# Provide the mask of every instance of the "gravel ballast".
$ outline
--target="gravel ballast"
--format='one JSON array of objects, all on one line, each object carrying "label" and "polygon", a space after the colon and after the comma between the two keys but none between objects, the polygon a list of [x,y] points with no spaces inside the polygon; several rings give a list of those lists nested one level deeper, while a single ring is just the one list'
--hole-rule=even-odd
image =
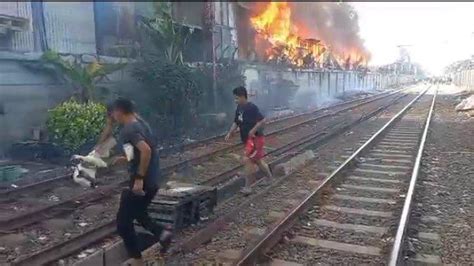
[{"label": "gravel ballast", "polygon": [[[461,99],[456,93],[454,86],[440,86],[439,93],[435,107],[430,131],[428,135],[420,174],[415,193],[414,206],[412,210],[408,232],[408,240],[405,246],[405,252],[408,258],[407,263],[416,265],[420,262],[414,260],[420,257],[427,259],[429,255],[439,257],[439,263],[455,265],[474,265],[474,214],[473,210],[474,166],[474,119],[463,113],[457,113],[454,109]],[[440,239],[429,239],[422,237],[423,233],[432,233]]]}]

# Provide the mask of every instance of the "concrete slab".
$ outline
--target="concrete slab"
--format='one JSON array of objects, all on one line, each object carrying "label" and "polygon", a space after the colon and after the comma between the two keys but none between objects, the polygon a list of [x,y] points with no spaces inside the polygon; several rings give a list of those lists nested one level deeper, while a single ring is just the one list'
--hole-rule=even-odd
[{"label": "concrete slab", "polygon": [[12,248],[20,245],[26,241],[28,240],[28,238],[25,234],[19,233],[16,233],[12,234],[8,234],[1,236],[0,237],[0,242],[2,246],[12,247]]},{"label": "concrete slab", "polygon": [[317,220],[313,220],[313,221],[316,225],[335,228],[340,229],[353,231],[367,233],[384,234],[389,229],[385,227],[369,226],[357,224],[339,223],[327,220],[315,219]]},{"label": "concrete slab", "polygon": [[380,149],[385,149],[402,151],[406,151],[406,152],[414,149],[416,147],[410,146],[402,146],[397,144],[395,145],[382,144],[378,144],[376,147]]},{"label": "concrete slab", "polygon": [[268,217],[275,218],[273,219],[278,219],[283,217],[285,216],[285,212],[271,211],[270,211],[268,215]]},{"label": "concrete slab", "polygon": [[413,135],[417,135],[421,133],[418,131],[402,130],[392,130],[388,133],[399,134]]},{"label": "concrete slab", "polygon": [[440,240],[440,237],[438,233],[419,232],[418,234],[418,238],[429,240],[437,241]]},{"label": "concrete slab", "polygon": [[373,187],[367,186],[361,186],[345,184],[340,185],[345,188],[352,189],[368,191],[382,192],[385,193],[398,193],[399,191],[399,189],[389,188]]},{"label": "concrete slab", "polygon": [[302,190],[298,190],[296,193],[300,194],[305,195],[310,193],[310,190],[304,189],[300,189]]},{"label": "concrete slab", "polygon": [[388,138],[392,138],[407,139],[411,140],[413,139],[418,140],[419,138],[419,134],[400,134],[394,133],[390,133],[385,136]]},{"label": "concrete slab", "polygon": [[434,264],[441,265],[441,261],[440,257],[435,255],[421,254],[417,254],[415,258],[413,259],[414,261],[429,264]]},{"label": "concrete slab", "polygon": [[97,251],[89,256],[74,263],[73,266],[105,266],[104,261],[104,253],[102,249],[98,251]]},{"label": "concrete slab", "polygon": [[360,197],[336,194],[332,197],[339,199],[356,201],[372,203],[390,204],[394,204],[397,203],[393,200],[383,199],[376,198]]},{"label": "concrete slab", "polygon": [[277,259],[273,259],[270,263],[269,265],[272,266],[303,266],[303,264],[301,264],[294,262],[282,260]]},{"label": "concrete slab", "polygon": [[[385,163],[400,163],[410,164],[414,163],[410,160],[398,159],[385,159],[384,158],[380,159],[380,160]],[[373,158],[375,159],[379,159],[380,158]]]},{"label": "concrete slab", "polygon": [[430,223],[428,222],[439,223],[440,221],[440,219],[438,217],[432,216],[422,216],[421,219],[422,222]]},{"label": "concrete slab", "polygon": [[280,165],[275,166],[274,171],[275,175],[278,176],[284,176],[298,169],[309,161],[315,158],[315,153],[311,150],[306,151],[306,152],[299,154],[292,158],[287,162],[279,164]]},{"label": "concrete slab", "polygon": [[252,227],[253,228],[248,228],[246,231],[246,235],[248,239],[256,238],[261,236],[266,232],[266,228]]},{"label": "concrete slab", "polygon": [[369,255],[373,255],[377,256],[381,254],[381,249],[376,247],[370,246],[365,246],[350,244],[339,242],[310,238],[301,236],[297,236],[290,241],[297,243],[301,243],[328,249],[332,249],[352,253],[356,253]]},{"label": "concrete slab", "polygon": [[415,140],[401,139],[391,138],[384,138],[384,140],[379,144],[397,145],[414,146],[415,146],[419,143],[417,142],[419,141]]},{"label": "concrete slab", "polygon": [[387,153],[389,151],[384,151],[380,150],[381,153],[372,153],[371,156],[378,157],[398,158],[400,158],[413,159],[414,157],[408,153],[403,153],[397,154],[391,153],[393,154]]},{"label": "concrete slab", "polygon": [[331,205],[325,205],[323,208],[327,210],[342,212],[350,214],[355,214],[359,215],[372,216],[388,218],[392,216],[392,212],[376,211],[369,210],[363,209],[350,208],[346,207],[342,207]]},{"label": "concrete slab", "polygon": [[410,169],[412,168],[407,166],[391,165],[381,164],[365,163],[361,163],[360,166],[369,167],[379,168],[390,169]]},{"label": "concrete slab", "polygon": [[369,177],[351,176],[350,176],[347,178],[351,180],[364,181],[376,182],[385,183],[395,183],[393,184],[401,183],[401,181],[400,180],[390,179],[371,178]]},{"label": "concrete slab", "polygon": [[124,245],[122,241],[119,241],[108,247],[104,248],[104,266],[115,266],[120,265],[129,258]]},{"label": "concrete slab", "polygon": [[390,176],[405,175],[407,174],[407,172],[393,171],[385,171],[381,170],[365,169],[358,168],[354,170],[357,172],[373,174],[388,175]]},{"label": "concrete slab", "polygon": [[393,141],[398,142],[398,141],[402,142],[406,142],[415,143],[417,142],[419,138],[417,137],[411,137],[401,136],[387,135],[384,139],[384,140],[389,141]]},{"label": "concrete slab", "polygon": [[286,202],[288,206],[293,207],[294,207],[301,202],[301,201],[294,199],[288,199],[284,202]]},{"label": "concrete slab", "polygon": [[245,186],[245,178],[241,177],[237,177],[224,184],[223,186],[218,187],[217,194],[217,202],[222,202],[230,198],[234,195],[239,192],[240,189],[244,186]]},{"label": "concrete slab", "polygon": [[219,253],[218,256],[220,258],[229,261],[234,261],[240,258],[242,250],[238,249],[228,249]]},{"label": "concrete slab", "polygon": [[374,149],[371,151],[378,153],[395,154],[399,154],[410,155],[412,154],[404,150],[390,149]]},{"label": "concrete slab", "polygon": [[[401,159],[394,159],[384,158],[368,157],[364,157],[365,161],[369,162],[372,161],[378,161],[386,163],[402,163],[411,164],[412,162],[411,160]],[[350,157],[345,155],[344,156],[340,156],[346,159]]]}]

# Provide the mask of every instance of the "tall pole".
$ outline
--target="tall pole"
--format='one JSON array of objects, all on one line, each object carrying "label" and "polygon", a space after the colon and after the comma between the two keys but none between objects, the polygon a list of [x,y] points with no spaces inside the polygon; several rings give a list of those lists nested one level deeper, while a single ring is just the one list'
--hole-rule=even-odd
[{"label": "tall pole", "polygon": [[[210,3],[211,10],[211,26],[212,46],[212,54],[213,74],[213,81],[212,85],[214,106],[214,110],[217,111],[217,104],[218,100],[217,93],[217,80],[216,51],[215,30],[216,30],[215,25],[215,2],[212,1],[208,3]],[[223,3],[222,1],[221,4]]]},{"label": "tall pole", "polygon": [[216,48],[215,31],[215,5],[213,1],[207,1],[205,5],[206,11],[206,22],[209,32],[211,40],[211,45],[212,67],[212,85],[213,105],[213,109],[217,112],[217,80],[216,51],[215,46]]}]

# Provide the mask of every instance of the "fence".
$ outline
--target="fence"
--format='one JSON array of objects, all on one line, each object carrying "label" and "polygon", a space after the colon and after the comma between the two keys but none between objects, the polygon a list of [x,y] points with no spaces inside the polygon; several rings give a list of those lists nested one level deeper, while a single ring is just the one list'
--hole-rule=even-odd
[{"label": "fence", "polygon": [[466,70],[461,70],[454,73],[451,73],[450,75],[454,84],[465,89],[470,90],[474,90],[474,69],[464,69]]},{"label": "fence", "polygon": [[259,95],[266,95],[274,84],[278,84],[282,81],[288,81],[294,85],[297,90],[310,90],[315,92],[319,97],[328,97],[338,95],[350,90],[368,90],[388,88],[413,82],[415,77],[409,75],[382,74],[372,72],[364,73],[353,71],[333,71],[293,70],[281,69],[277,70],[264,65],[246,65],[244,68],[244,75],[246,78],[246,87],[252,92]]}]

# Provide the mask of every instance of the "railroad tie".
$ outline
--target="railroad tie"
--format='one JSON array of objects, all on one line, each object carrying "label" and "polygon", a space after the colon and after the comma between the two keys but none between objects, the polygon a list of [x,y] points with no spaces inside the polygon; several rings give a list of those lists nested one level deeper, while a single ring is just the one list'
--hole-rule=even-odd
[{"label": "railroad tie", "polygon": [[297,236],[291,240],[291,242],[310,245],[328,249],[332,249],[352,253],[356,253],[368,255],[373,255],[377,256],[381,254],[381,249],[376,247],[370,246],[366,246],[358,245],[326,240],[311,238],[301,236]]},{"label": "railroad tie", "polygon": [[368,216],[372,216],[388,218],[392,216],[392,212],[376,211],[369,210],[363,209],[352,208],[336,206],[334,205],[325,205],[323,208],[327,210],[341,212],[351,214],[355,214]]},{"label": "railroad tie", "polygon": [[332,221],[320,219],[316,219],[312,221],[317,225],[319,226],[330,227],[340,229],[353,231],[367,233],[373,233],[383,235],[386,231],[387,233],[388,228],[385,227],[371,226],[364,225],[358,224],[340,223]]}]

